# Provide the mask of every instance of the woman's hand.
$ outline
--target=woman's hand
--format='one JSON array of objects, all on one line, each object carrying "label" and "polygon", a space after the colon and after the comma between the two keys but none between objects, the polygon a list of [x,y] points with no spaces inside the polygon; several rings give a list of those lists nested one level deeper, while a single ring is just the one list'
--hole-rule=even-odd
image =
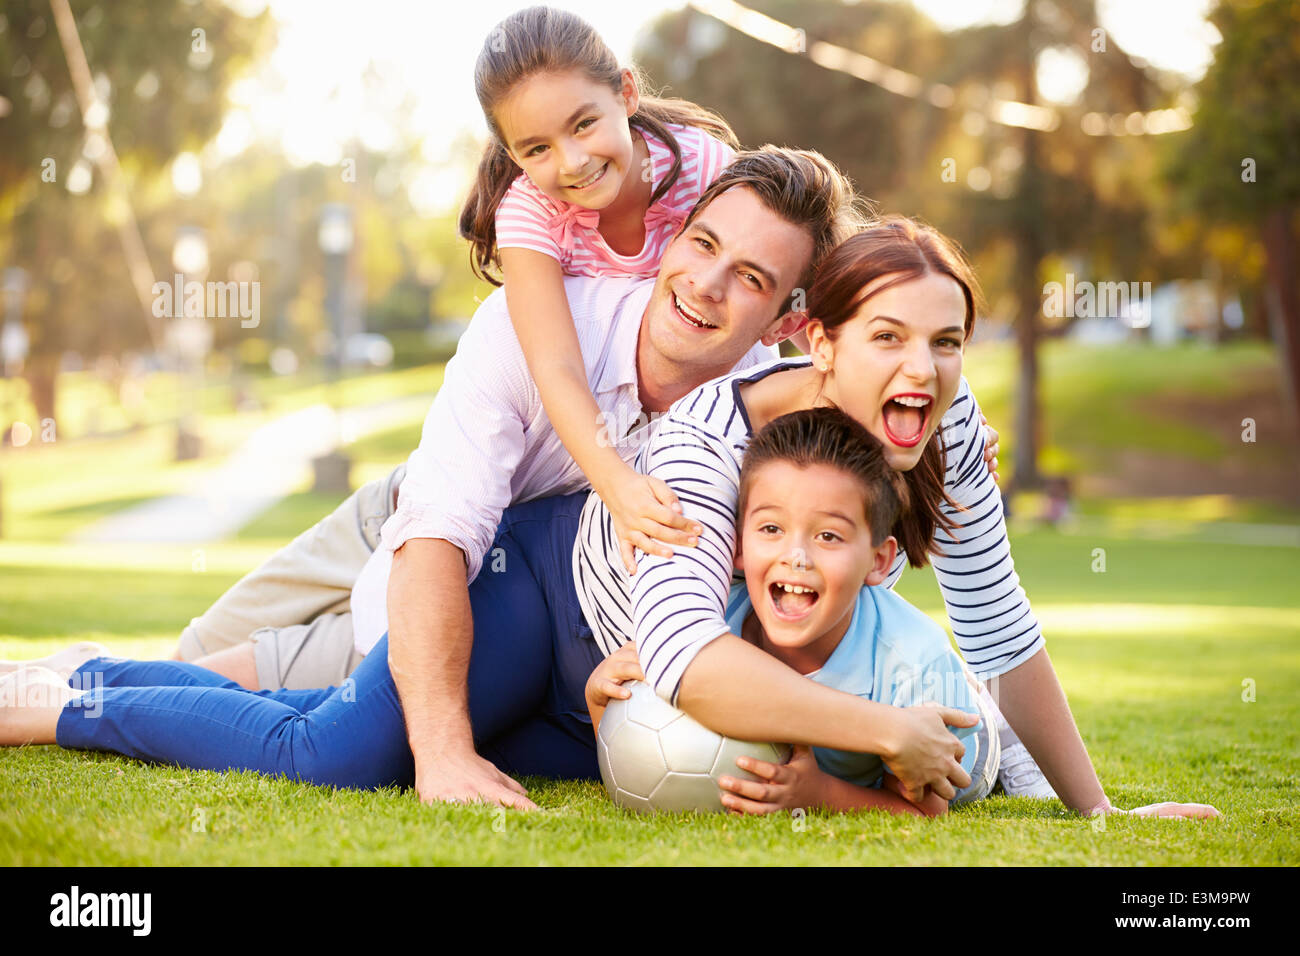
[{"label": "woman's hand", "polygon": [[632,681],[645,679],[637,656],[635,643],[629,642],[607,657],[593,670],[586,684],[585,694],[589,710],[603,710],[611,699],[628,699],[631,692],[622,684]]},{"label": "woman's hand", "polygon": [[966,750],[963,744],[947,727],[972,727],[980,720],[979,715],[948,707],[936,707],[931,704],[894,709],[895,725],[891,733],[892,743],[889,753],[880,755],[900,783],[902,796],[916,805],[922,804],[927,786],[945,800],[951,800],[958,789],[970,785],[970,777],[959,763]]},{"label": "woman's hand", "polygon": [[1221,816],[1220,811],[1210,805],[1195,803],[1162,802],[1147,805],[1130,810],[1113,807],[1106,798],[1102,804],[1086,815],[1091,816],[1099,811],[1109,814],[1170,818],[1193,819],[1213,819]]},{"label": "woman's hand", "polygon": [[737,757],[737,765],[761,779],[755,781],[725,775],[719,779],[722,804],[730,811],[740,814],[764,814],[801,807],[808,808],[822,805],[826,775],[819,767],[811,748],[797,744],[787,764],[775,764],[745,756]]},{"label": "woman's hand", "polygon": [[1000,480],[998,469],[999,434],[989,423],[981,412],[981,420],[985,433],[985,440],[984,459],[990,473],[996,482]]},{"label": "woman's hand", "polygon": [[609,512],[620,544],[620,550],[628,575],[636,574],[635,549],[667,558],[673,555],[671,544],[695,547],[703,530],[693,521],[684,517],[679,500],[667,483],[658,478],[641,474],[627,466],[622,475],[598,492]]}]

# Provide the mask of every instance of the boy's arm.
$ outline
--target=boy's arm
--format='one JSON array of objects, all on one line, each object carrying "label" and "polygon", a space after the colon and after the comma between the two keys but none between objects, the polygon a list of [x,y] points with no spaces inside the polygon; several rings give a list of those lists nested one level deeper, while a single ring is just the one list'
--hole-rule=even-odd
[{"label": "boy's arm", "polygon": [[828,809],[836,812],[863,809],[882,809],[892,813],[922,816],[936,816],[947,812],[947,801],[930,790],[918,804],[913,804],[904,797],[898,779],[886,771],[884,786],[880,789],[859,786],[822,771],[811,749],[805,746],[797,746],[787,764],[776,764],[748,757],[737,758],[738,766],[759,778],[754,781],[726,775],[719,780],[723,805],[734,812],[745,814],[762,814],[799,808]]},{"label": "boy's arm", "polygon": [[672,554],[669,544],[689,545],[694,525],[673,508],[678,499],[666,486],[640,475],[622,460],[615,447],[624,436],[610,433],[602,425],[604,417],[592,393],[558,261],[532,249],[508,248],[500,250],[508,307],[517,338],[551,424],[564,445],[613,516],[628,570],[634,574],[633,547],[666,557]]}]

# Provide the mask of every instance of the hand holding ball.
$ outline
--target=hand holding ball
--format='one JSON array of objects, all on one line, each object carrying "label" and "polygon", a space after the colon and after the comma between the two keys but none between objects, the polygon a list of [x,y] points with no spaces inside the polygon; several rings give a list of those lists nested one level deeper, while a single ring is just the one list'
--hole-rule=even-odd
[{"label": "hand holding ball", "polygon": [[680,811],[723,812],[717,780],[724,775],[752,779],[758,779],[737,766],[736,757],[747,756],[777,764],[788,761],[791,751],[789,745],[740,741],[715,733],[657,696],[650,686],[640,681],[623,685],[632,693],[627,700],[611,700],[603,714],[597,739],[598,762],[604,784],[616,805],[635,811]]}]

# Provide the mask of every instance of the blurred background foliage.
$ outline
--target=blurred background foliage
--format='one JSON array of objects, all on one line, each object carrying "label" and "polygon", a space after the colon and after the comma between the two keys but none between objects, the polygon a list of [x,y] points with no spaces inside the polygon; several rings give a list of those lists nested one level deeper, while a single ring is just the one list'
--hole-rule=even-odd
[{"label": "blurred background foliage", "polygon": [[[950,104],[905,97],[751,38],[691,6],[660,14],[639,33],[633,56],[653,86],[720,111],[747,145],[774,143],[816,148],[841,165],[881,210],[921,216],[961,241],[974,259],[988,300],[969,368],[1007,441],[1002,474],[1018,490],[1035,490],[1065,475],[1093,493],[1160,494],[1160,472],[1201,455],[1204,491],[1251,494],[1298,505],[1300,337],[1296,232],[1300,179],[1300,8],[1290,0],[1222,0],[1209,14],[1221,37],[1206,75],[1195,81],[1130,55],[1100,28],[1095,0],[1030,0],[1013,19],[946,31],[906,1],[752,0],[752,9],[804,30],[808,46],[826,40],[948,88]],[[487,286],[474,280],[453,219],[482,142],[450,121],[431,161],[430,136],[415,122],[417,94],[378,55],[347,81],[388,136],[351,136],[333,161],[307,161],[270,138],[241,133],[235,120],[250,103],[249,80],[267,67],[282,41],[274,7],[251,0],[123,0],[70,3],[103,117],[83,117],[53,12],[63,0],[0,0],[0,268],[6,276],[6,324],[23,329],[21,357],[7,361],[0,410],[5,420],[60,421],[65,439],[113,422],[137,428],[186,403],[163,393],[200,389],[199,409],[239,408],[263,401],[277,375],[312,386],[342,364],[349,375],[390,362],[405,368],[445,360]],[[121,235],[125,203],[138,227],[150,275],[171,282],[182,236],[201,235],[208,279],[254,281],[261,287],[258,325],[211,319],[196,380],[155,332],[130,278]],[[1148,282],[1171,298],[1172,325],[1162,339],[1117,315],[1075,319],[1044,314],[1044,287],[1068,274],[1096,281]],[[1162,135],[1088,135],[1089,119],[1172,109],[1185,110],[1192,128]],[[1049,106],[1060,119],[1050,131],[1003,125],[988,119],[995,98]],[[344,209],[350,229],[345,253],[326,250],[320,224],[330,209]],[[1269,447],[1249,462],[1239,434],[1244,416],[1257,420]],[[1087,372],[1070,398],[1053,392],[1052,374],[1068,382]],[[1057,63],[1067,89],[1039,89]],[[117,189],[104,157],[109,140],[120,164]],[[90,393],[105,409],[92,417],[75,405]],[[469,77],[447,96],[471,98]],[[373,352],[376,334],[393,348]]]}]

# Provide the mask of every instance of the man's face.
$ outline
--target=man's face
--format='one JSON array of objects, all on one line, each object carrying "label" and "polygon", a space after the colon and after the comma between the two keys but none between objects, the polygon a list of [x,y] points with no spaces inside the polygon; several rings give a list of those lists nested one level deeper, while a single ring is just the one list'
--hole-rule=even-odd
[{"label": "man's face", "polygon": [[769,345],[781,340],[781,311],[811,259],[813,243],[808,231],[785,220],[768,209],[751,189],[737,185],[718,196],[667,246],[646,315],[649,346],[665,359],[682,365],[729,369],[761,338]]}]

